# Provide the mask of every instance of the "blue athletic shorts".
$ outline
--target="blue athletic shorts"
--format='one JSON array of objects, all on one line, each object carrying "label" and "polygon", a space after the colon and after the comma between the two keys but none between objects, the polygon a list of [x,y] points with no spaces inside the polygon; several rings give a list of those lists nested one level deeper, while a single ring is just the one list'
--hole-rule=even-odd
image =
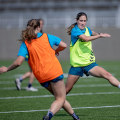
[{"label": "blue athletic shorts", "polygon": [[46,88],[50,85],[50,82],[57,82],[63,79],[64,77],[63,73],[62,75],[61,75],[58,77],[50,81],[43,83],[41,83],[42,86]]},{"label": "blue athletic shorts", "polygon": [[87,66],[81,67],[72,67],[72,65],[69,71],[69,74],[73,75],[77,75],[82,77],[84,73],[86,76],[89,76],[89,70],[96,66],[98,66],[98,64],[96,64],[96,62],[93,63]]}]

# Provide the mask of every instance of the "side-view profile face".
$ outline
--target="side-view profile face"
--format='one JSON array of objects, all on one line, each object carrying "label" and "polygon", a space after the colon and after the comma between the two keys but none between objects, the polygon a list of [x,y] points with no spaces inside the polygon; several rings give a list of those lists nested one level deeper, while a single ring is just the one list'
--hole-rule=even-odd
[{"label": "side-view profile face", "polygon": [[85,15],[82,15],[82,17],[81,15],[77,21],[78,26],[80,29],[84,29],[86,25],[87,19]]},{"label": "side-view profile face", "polygon": [[43,29],[44,21],[42,20],[40,20],[40,25],[41,31]]}]

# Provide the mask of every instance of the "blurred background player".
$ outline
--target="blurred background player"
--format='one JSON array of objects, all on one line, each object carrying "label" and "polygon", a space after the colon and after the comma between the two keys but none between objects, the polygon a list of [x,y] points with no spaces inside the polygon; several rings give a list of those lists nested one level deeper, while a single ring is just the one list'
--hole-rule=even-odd
[{"label": "blurred background player", "polygon": [[[33,72],[32,72],[31,68],[29,67],[30,71],[26,72],[25,74],[18,78],[16,78],[15,82],[17,90],[21,90],[21,84],[23,82],[23,80],[25,80],[26,78],[29,78],[28,86],[26,88],[27,91],[38,91],[38,89],[37,88],[35,88],[32,86],[32,83],[33,83],[35,77],[34,76]],[[40,27],[41,28],[40,31],[41,33],[43,33],[43,25],[44,25],[44,20],[40,18],[40,19],[37,19],[40,22]],[[18,53],[18,56],[20,53]],[[28,26],[29,24],[27,25]],[[29,21],[30,22],[30,21]],[[29,65],[28,65],[29,66]]]}]

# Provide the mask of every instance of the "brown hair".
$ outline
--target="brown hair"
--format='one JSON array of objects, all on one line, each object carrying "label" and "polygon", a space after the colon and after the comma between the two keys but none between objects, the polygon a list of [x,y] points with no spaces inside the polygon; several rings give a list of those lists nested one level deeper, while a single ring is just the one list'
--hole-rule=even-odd
[{"label": "brown hair", "polygon": [[27,40],[29,42],[34,38],[36,38],[35,29],[38,27],[40,27],[40,23],[35,19],[32,19],[28,21],[26,29],[22,31],[21,40],[19,41],[23,41]]},{"label": "brown hair", "polygon": [[[83,12],[81,12],[77,14],[76,19],[76,20],[80,20],[78,19],[82,16],[86,16],[86,17],[88,21],[87,14]],[[68,35],[71,35],[71,31],[75,26],[77,23],[72,24],[69,28],[68,26],[67,31]]]},{"label": "brown hair", "polygon": [[71,31],[75,26],[77,23],[75,23],[73,24],[67,28],[67,31],[68,35],[71,35]]},{"label": "brown hair", "polygon": [[[39,23],[40,23],[41,20],[44,24],[44,20],[42,18],[38,18],[40,19],[37,19]],[[40,32],[43,33],[43,30],[41,28]],[[42,25],[40,25],[40,26],[41,26]]]}]

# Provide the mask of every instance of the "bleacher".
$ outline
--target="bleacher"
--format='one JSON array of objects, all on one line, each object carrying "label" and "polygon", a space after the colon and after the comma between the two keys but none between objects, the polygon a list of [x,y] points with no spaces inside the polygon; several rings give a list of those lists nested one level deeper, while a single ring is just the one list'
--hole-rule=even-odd
[{"label": "bleacher", "polygon": [[[114,26],[118,26],[120,27],[119,23],[116,23],[116,21],[119,21],[120,17],[119,8],[120,10],[120,0],[0,0],[0,27],[7,27],[5,28],[17,27],[22,28],[27,20],[33,18],[37,18],[41,17],[46,21],[47,25],[48,26],[52,25],[55,27],[63,26],[67,26],[73,22],[77,13],[81,11],[83,11],[87,12],[89,17],[89,21],[88,21],[91,26],[101,26],[101,25],[106,27],[109,26],[113,27]],[[111,19],[113,24],[110,23],[112,22],[108,19]],[[106,22],[107,20],[107,23],[104,24],[104,20]],[[94,20],[94,24],[93,22]]]},{"label": "bleacher", "polygon": [[83,8],[92,8],[90,7],[102,9],[104,8],[105,9],[110,8],[114,8],[118,6],[120,2],[120,0],[0,0],[0,10],[3,11],[9,10],[10,11],[14,10],[19,11],[30,9],[44,9],[42,10],[47,9],[47,10],[52,9],[69,9],[80,8],[78,7]]}]

